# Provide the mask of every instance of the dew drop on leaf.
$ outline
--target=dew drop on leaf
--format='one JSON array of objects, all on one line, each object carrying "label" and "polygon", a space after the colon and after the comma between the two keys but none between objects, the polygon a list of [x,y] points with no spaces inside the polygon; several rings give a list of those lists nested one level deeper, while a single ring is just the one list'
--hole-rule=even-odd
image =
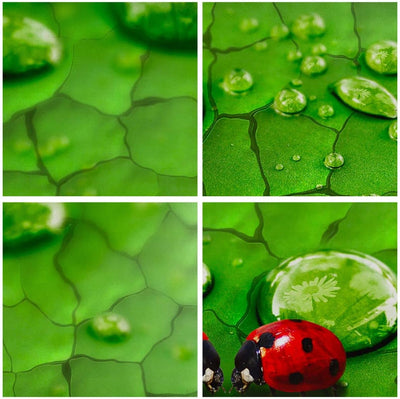
[{"label": "dew drop on leaf", "polygon": [[384,40],[373,44],[368,47],[365,55],[365,59],[367,64],[371,69],[380,74],[397,74],[397,43],[393,41]]},{"label": "dew drop on leaf", "polygon": [[369,114],[381,116],[389,118],[397,118],[397,102],[394,96],[385,88],[376,82],[362,77],[351,77],[342,79],[330,86],[334,93],[346,104],[356,110]]},{"label": "dew drop on leaf", "polygon": [[299,87],[303,85],[303,81],[299,79],[292,79],[290,83],[291,83],[291,85],[295,87]]},{"label": "dew drop on leaf", "polygon": [[70,145],[70,139],[66,136],[53,136],[55,137],[50,137],[44,142],[38,145],[38,149],[39,153],[43,159],[49,158],[66,150]]},{"label": "dew drop on leaf", "polygon": [[208,266],[204,263],[203,264],[202,268],[203,274],[203,283],[202,287],[203,291],[203,296],[205,297],[211,291],[213,283],[213,280],[211,272]]},{"label": "dew drop on leaf", "polygon": [[276,320],[287,319],[301,319],[310,321],[321,325],[335,333],[342,342],[346,351],[354,351],[373,347],[381,342],[395,331],[397,318],[396,303],[397,305],[396,278],[393,272],[382,262],[368,255],[356,252],[321,251],[301,256],[289,258],[282,263],[267,276],[261,283],[257,301],[258,313],[263,323],[269,323]]},{"label": "dew drop on leaf", "polygon": [[307,105],[307,101],[305,95],[299,91],[294,89],[284,89],[279,92],[276,96],[274,100],[274,108],[279,112],[286,114],[293,114],[301,112]]},{"label": "dew drop on leaf", "polygon": [[324,20],[319,14],[313,13],[299,16],[294,22],[291,28],[292,33],[297,37],[301,39],[308,39],[318,37],[324,34],[326,29]]},{"label": "dew drop on leaf", "polygon": [[30,18],[21,16],[13,15],[15,16],[3,16],[3,73],[6,75],[14,75],[44,68],[48,66],[54,66],[58,64],[61,59],[62,53],[62,47],[57,37],[54,32],[40,22]]},{"label": "dew drop on leaf", "polygon": [[280,171],[282,171],[284,169],[284,165],[282,164],[276,164],[275,169],[275,170]]},{"label": "dew drop on leaf", "polygon": [[310,94],[309,99],[311,102],[316,101],[317,97],[315,95],[311,95]]},{"label": "dew drop on leaf", "polygon": [[268,42],[265,40],[264,40],[257,42],[254,46],[255,50],[258,51],[262,51],[266,50],[268,46]]},{"label": "dew drop on leaf", "polygon": [[270,37],[276,40],[280,40],[284,39],[288,37],[290,32],[288,27],[287,26],[283,24],[278,24],[280,25],[275,25],[271,28]]},{"label": "dew drop on leaf", "polygon": [[250,73],[243,69],[236,68],[231,71],[225,75],[224,80],[222,86],[224,90],[228,93],[232,95],[237,95],[245,93],[251,89],[253,85],[253,79]]},{"label": "dew drop on leaf", "polygon": [[308,56],[304,58],[300,66],[301,72],[308,76],[314,76],[319,75],[323,73],[327,70],[327,64],[324,58],[315,55],[313,56]]},{"label": "dew drop on leaf", "polygon": [[129,336],[131,329],[129,322],[121,315],[113,312],[109,312],[95,316],[92,320],[90,326],[92,333],[99,339],[109,341],[121,341],[125,339]]},{"label": "dew drop on leaf", "polygon": [[323,55],[327,53],[327,48],[324,44],[320,43],[313,45],[311,51],[313,55]]},{"label": "dew drop on leaf", "polygon": [[239,27],[242,32],[247,33],[251,33],[256,32],[259,26],[259,22],[258,19],[254,18],[244,18],[240,23]]},{"label": "dew drop on leaf", "polygon": [[325,157],[324,164],[328,169],[337,169],[344,165],[344,159],[342,155],[338,153],[334,152],[329,154]]},{"label": "dew drop on leaf", "polygon": [[390,125],[388,129],[389,137],[393,140],[397,141],[397,119],[390,124]]},{"label": "dew drop on leaf", "polygon": [[301,156],[297,154],[296,154],[292,156],[292,160],[296,162],[297,162],[301,160]]},{"label": "dew drop on leaf", "polygon": [[235,267],[239,267],[243,265],[243,263],[244,263],[242,258],[235,258],[232,262],[232,266]]},{"label": "dew drop on leaf", "polygon": [[333,116],[335,112],[334,113],[334,109],[331,105],[327,104],[324,104],[320,106],[318,110],[318,114],[321,118],[326,119]]},{"label": "dew drop on leaf", "polygon": [[301,51],[299,50],[290,50],[287,55],[287,60],[291,62],[293,62],[300,61],[303,57],[303,55]]},{"label": "dew drop on leaf", "polygon": [[318,184],[314,187],[318,190],[322,190],[324,186],[322,184]]}]

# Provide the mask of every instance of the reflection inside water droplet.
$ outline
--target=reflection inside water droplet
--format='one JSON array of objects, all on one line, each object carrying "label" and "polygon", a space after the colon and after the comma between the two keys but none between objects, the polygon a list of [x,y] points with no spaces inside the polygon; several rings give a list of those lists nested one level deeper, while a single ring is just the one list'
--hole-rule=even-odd
[{"label": "reflection inside water droplet", "polygon": [[307,320],[321,325],[331,330],[341,339],[346,351],[354,351],[375,346],[395,331],[397,318],[397,309],[396,277],[393,272],[379,260],[364,254],[353,252],[322,251],[302,256],[288,259],[270,273],[261,283],[257,305],[258,313],[263,323],[269,323],[276,320],[293,318]]},{"label": "reflection inside water droplet", "polygon": [[322,17],[319,14],[313,13],[311,14],[300,15],[294,22],[291,29],[294,35],[301,39],[308,39],[316,37],[321,36],[325,33],[325,23]]}]

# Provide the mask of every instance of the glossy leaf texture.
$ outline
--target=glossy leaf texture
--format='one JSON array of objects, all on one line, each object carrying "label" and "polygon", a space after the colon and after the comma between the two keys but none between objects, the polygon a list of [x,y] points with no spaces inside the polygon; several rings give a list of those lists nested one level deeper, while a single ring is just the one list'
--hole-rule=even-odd
[{"label": "glossy leaf texture", "polygon": [[195,195],[197,191],[197,50],[169,48],[148,43],[125,30],[118,20],[114,3],[6,3],[3,8],[4,12],[13,15],[23,15],[38,21],[56,33],[63,49],[63,54],[59,65],[23,75],[6,76],[3,82],[3,103],[4,195],[150,195]]},{"label": "glossy leaf texture", "polygon": [[[3,348],[4,396],[195,396],[197,392],[197,320],[196,269],[197,257],[196,204],[102,203],[66,204],[68,217],[64,234],[5,251],[3,261]],[[112,342],[92,333],[92,318],[112,312],[129,324],[122,339]]]},{"label": "glossy leaf texture", "polygon": [[[211,196],[287,196],[291,195],[344,196],[395,195],[397,191],[397,144],[388,134],[391,119],[366,114],[350,107],[333,94],[329,86],[342,79],[360,77],[374,81],[397,97],[397,74],[383,75],[367,66],[365,59],[366,48],[383,40],[397,41],[397,3],[277,3],[203,3],[204,23],[203,73],[204,129],[203,146],[204,194]],[[284,116],[274,110],[274,99],[284,89],[298,90],[307,98],[306,108],[293,106],[297,113]],[[313,14],[322,17],[326,31],[308,39],[299,34],[293,25],[297,18]],[[226,91],[224,80],[234,70],[244,70],[252,79],[252,85],[244,92],[232,94]],[[345,158],[344,166],[336,170],[329,170],[324,165],[325,155],[337,152]],[[286,25],[291,31],[278,36],[276,32]],[[307,69],[305,64],[311,60],[320,60],[312,65]],[[318,112],[332,106],[333,113]],[[293,155],[301,155],[301,161],[293,162]]]},{"label": "glossy leaf texture", "polygon": [[[209,268],[214,280],[213,287],[203,300],[203,329],[219,353],[225,378],[224,387],[215,396],[242,396],[231,389],[230,377],[234,366],[234,358],[242,343],[250,332],[261,325],[257,311],[257,300],[262,280],[285,259],[323,250],[357,251],[373,256],[387,265],[392,271],[397,272],[397,206],[392,203],[270,203],[262,204],[240,203],[210,203],[203,206],[204,235],[203,240],[203,261]],[[342,380],[348,382],[348,388],[337,390],[337,396],[396,396],[397,344],[396,338],[392,336],[383,345],[370,351],[349,357]],[[252,384],[244,396],[267,396],[271,394],[267,386],[259,386]],[[332,391],[308,391],[305,396],[332,396]],[[277,391],[271,393],[278,396],[297,396]],[[205,395],[210,396],[209,392],[205,390]]]}]

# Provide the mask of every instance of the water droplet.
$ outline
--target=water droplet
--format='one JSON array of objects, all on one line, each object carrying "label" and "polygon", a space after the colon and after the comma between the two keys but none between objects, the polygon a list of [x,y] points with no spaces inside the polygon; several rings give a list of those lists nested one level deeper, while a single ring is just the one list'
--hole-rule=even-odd
[{"label": "water droplet", "polygon": [[315,188],[318,190],[322,190],[324,186],[321,184],[317,184]]},{"label": "water droplet", "polygon": [[141,67],[141,60],[139,55],[134,53],[128,52],[121,52],[116,55],[116,56],[113,62],[114,62],[114,66],[117,71],[124,73],[131,73],[137,71],[139,71]]},{"label": "water droplet", "polygon": [[281,40],[287,38],[289,35],[289,29],[286,25],[282,24],[278,25],[274,25],[271,29],[270,35],[273,39],[277,40]]},{"label": "water droplet", "polygon": [[127,338],[131,330],[129,322],[123,316],[113,312],[109,312],[97,316],[92,319],[90,326],[91,331],[97,338],[108,341],[115,342],[123,340]]},{"label": "water droplet", "polygon": [[203,238],[203,245],[207,245],[207,244],[211,243],[212,239],[210,234],[206,233],[204,233]]},{"label": "water droplet", "polygon": [[329,154],[325,157],[324,164],[328,169],[337,169],[344,165],[344,159],[342,155],[334,152]]},{"label": "water droplet", "polygon": [[303,57],[303,55],[301,51],[299,50],[290,50],[287,55],[287,60],[291,62],[300,61]]},{"label": "water droplet", "polygon": [[203,265],[203,297],[205,297],[211,291],[213,284],[213,280],[210,269],[208,267],[204,262]]},{"label": "water droplet", "polygon": [[232,262],[232,266],[235,267],[239,267],[243,265],[243,263],[244,263],[242,258],[235,258]]},{"label": "water droplet", "polygon": [[384,40],[373,44],[369,46],[366,52],[365,57],[367,65],[373,70],[381,74],[397,74],[397,43],[393,41]]},{"label": "water droplet", "polygon": [[323,55],[327,53],[327,48],[324,44],[320,43],[313,45],[311,51],[313,55]]},{"label": "water droplet", "polygon": [[237,95],[242,94],[248,91],[252,88],[253,84],[253,79],[250,73],[243,69],[238,68],[231,71],[225,75],[223,83],[223,89],[228,93],[232,95]]},{"label": "water droplet", "polygon": [[68,148],[70,144],[70,139],[66,136],[56,136],[54,137],[49,137],[45,142],[38,144],[38,150],[40,154],[43,159],[51,157],[62,152]]},{"label": "water droplet", "polygon": [[335,387],[340,388],[347,388],[349,384],[348,382],[343,380],[339,380],[335,385]]},{"label": "water droplet", "polygon": [[[263,324],[282,319],[301,319],[311,321],[327,328],[337,335],[343,344],[346,351],[353,351],[373,347],[381,342],[395,331],[397,318],[396,303],[397,305],[396,278],[393,272],[379,260],[365,254],[355,252],[321,251],[301,256],[287,259],[271,272],[263,281],[259,291],[257,307],[258,313]],[[378,323],[378,327],[372,330],[368,327],[372,321]]]},{"label": "water droplet", "polygon": [[319,56],[306,56],[308,57],[304,58],[300,66],[301,72],[308,76],[313,76],[318,75],[324,73],[327,69],[327,64],[325,60],[325,59]]},{"label": "water droplet", "polygon": [[258,51],[263,51],[267,49],[268,45],[268,44],[267,40],[263,40],[259,42],[257,42],[254,46],[255,50]]},{"label": "water droplet", "polygon": [[282,171],[284,169],[284,165],[282,164],[276,164],[275,166],[275,170],[280,171]]},{"label": "water droplet", "polygon": [[16,152],[20,153],[24,153],[33,150],[33,143],[28,139],[19,139],[13,143],[13,148]]},{"label": "water droplet", "polygon": [[307,105],[307,101],[305,95],[299,91],[294,89],[284,89],[279,92],[276,96],[274,100],[274,108],[278,111],[285,114],[292,114],[301,112]]},{"label": "water droplet", "polygon": [[320,106],[318,110],[318,114],[321,118],[326,119],[331,117],[335,114],[334,109],[331,105],[327,104],[324,104]]},{"label": "water droplet", "polygon": [[7,75],[19,74],[35,70],[43,69],[47,66],[55,66],[60,62],[62,54],[61,45],[54,32],[38,21],[27,17],[17,16],[5,16],[3,19],[3,72]]},{"label": "water droplet", "polygon": [[374,81],[360,77],[344,78],[330,86],[334,93],[346,104],[356,110],[369,114],[387,117],[388,118],[397,118],[397,101],[393,95],[385,88]]},{"label": "water droplet", "polygon": [[25,244],[33,242],[48,235],[59,234],[65,222],[66,216],[64,205],[59,203],[5,203],[3,207],[3,243],[5,247],[20,247]]},{"label": "water droplet", "polygon": [[296,36],[301,39],[308,39],[317,37],[322,36],[325,32],[326,26],[325,28],[325,23],[322,17],[315,13],[311,13],[313,14],[302,15],[297,18],[294,22],[291,29],[292,33]]},{"label": "water droplet", "polygon": [[296,162],[297,162],[301,160],[301,156],[297,154],[296,154],[292,156],[292,160]]},{"label": "water droplet", "polygon": [[392,140],[396,140],[397,142],[397,120],[394,120],[389,127],[388,131],[389,135],[389,136]]},{"label": "water droplet", "polygon": [[291,81],[291,85],[295,87],[299,87],[303,85],[303,81],[299,79],[294,79]]},{"label": "water droplet", "polygon": [[239,27],[242,32],[247,33],[252,33],[258,30],[259,26],[259,22],[258,19],[254,18],[244,18],[240,23]]},{"label": "water droplet", "polygon": [[316,100],[317,98],[318,97],[314,95],[310,95],[309,98],[310,101],[312,102]]}]

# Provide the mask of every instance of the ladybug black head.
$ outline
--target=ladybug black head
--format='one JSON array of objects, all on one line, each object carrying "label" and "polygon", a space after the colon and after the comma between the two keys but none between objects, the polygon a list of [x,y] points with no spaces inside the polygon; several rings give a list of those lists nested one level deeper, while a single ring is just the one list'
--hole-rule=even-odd
[{"label": "ladybug black head", "polygon": [[224,380],[222,371],[219,366],[220,366],[220,359],[218,354],[211,342],[207,340],[203,340],[203,381],[210,392],[216,392],[221,386]]},{"label": "ladybug black head", "polygon": [[232,373],[231,380],[233,386],[238,392],[243,393],[247,388],[249,384],[253,382],[259,385],[264,384],[263,374],[262,369],[259,349],[254,341],[248,340],[250,341],[245,341],[235,357],[235,367]]}]

